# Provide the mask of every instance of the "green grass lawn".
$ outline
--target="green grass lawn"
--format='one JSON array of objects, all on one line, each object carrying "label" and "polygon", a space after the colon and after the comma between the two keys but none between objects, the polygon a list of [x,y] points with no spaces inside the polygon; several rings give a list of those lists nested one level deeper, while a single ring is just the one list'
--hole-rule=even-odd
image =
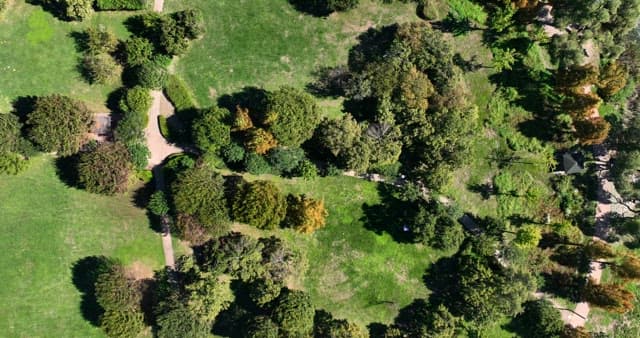
[{"label": "green grass lawn", "polygon": [[[422,280],[426,268],[445,253],[421,245],[396,243],[387,233],[379,234],[365,227],[363,204],[376,205],[381,201],[376,183],[346,176],[319,178],[312,181],[283,179],[271,176],[261,178],[272,180],[287,193],[306,194],[314,198],[324,199],[329,214],[326,227],[310,235],[297,234],[290,230],[278,230],[273,233],[285,239],[303,256],[302,268],[298,277],[290,282],[290,286],[304,289],[310,293],[316,306],[329,311],[339,318],[348,318],[364,325],[374,322],[391,323],[399,309],[409,304],[413,299],[426,297],[429,292]],[[265,233],[244,225],[241,230],[265,237]],[[255,179],[254,175],[246,175],[246,179]]]},{"label": "green grass lawn", "polygon": [[69,34],[94,26],[103,25],[109,28],[120,38],[125,38],[128,34],[122,22],[130,14],[117,12],[97,13],[89,20],[81,23],[60,21],[37,6],[31,5],[22,0],[15,0],[0,20],[0,112],[10,110],[10,103],[19,96],[32,95],[40,95],[56,93],[68,95],[85,101],[95,110],[106,110],[104,104],[108,94],[120,85],[91,85],[82,78],[77,68],[81,54],[76,48],[75,39]]},{"label": "green grass lawn", "polygon": [[0,289],[0,337],[103,337],[102,332],[84,319],[80,309],[81,295],[72,282],[71,266],[78,260],[89,255],[106,255],[116,257],[129,265],[133,263],[152,269],[162,268],[163,258],[160,236],[151,230],[144,210],[133,207],[130,196],[104,197],[68,187],[57,178],[52,156],[41,156],[32,159],[28,170],[19,176],[0,176],[0,244],[3,254],[0,258],[4,286]]},{"label": "green grass lawn", "polygon": [[333,14],[326,18],[318,18],[296,11],[287,0],[193,0],[188,2],[169,0],[164,3],[168,11],[172,11],[188,7],[200,8],[205,15],[206,31],[202,39],[193,43],[190,51],[177,64],[177,71],[193,89],[199,102],[205,106],[210,104],[221,95],[233,93],[246,86],[262,87],[269,90],[285,84],[300,87],[311,81],[313,72],[322,66],[332,66],[346,63],[348,51],[356,42],[356,36],[373,26],[380,26],[392,23],[418,19],[415,13],[415,4],[396,2],[386,5],[377,0],[363,0],[357,9],[345,13]]}]

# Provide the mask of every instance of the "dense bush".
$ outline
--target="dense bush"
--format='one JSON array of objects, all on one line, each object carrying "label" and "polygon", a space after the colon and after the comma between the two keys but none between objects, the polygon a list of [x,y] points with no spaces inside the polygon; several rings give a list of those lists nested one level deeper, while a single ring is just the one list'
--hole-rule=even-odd
[{"label": "dense bush", "polygon": [[27,160],[25,160],[23,156],[19,154],[11,152],[0,151],[0,174],[16,175],[23,171],[27,168],[28,164]]},{"label": "dense bush", "polygon": [[187,9],[182,11],[176,12],[171,14],[171,17],[175,20],[178,25],[184,29],[184,34],[186,38],[191,40],[196,39],[201,36],[204,32],[204,21],[203,16],[201,11],[194,9]]},{"label": "dense bush", "polygon": [[34,110],[27,115],[27,123],[29,138],[44,151],[51,152],[57,152],[61,155],[70,155],[76,153],[84,143],[86,134],[90,129],[92,118],[92,114],[83,103],[62,95],[51,95],[37,98],[34,106]]},{"label": "dense bush", "polygon": [[280,145],[295,147],[299,146],[311,137],[320,120],[320,111],[313,96],[298,89],[285,86],[274,92],[268,93],[267,104],[267,112],[263,124],[268,125],[268,131],[272,133]]},{"label": "dense bush", "polygon": [[237,164],[243,161],[245,157],[245,151],[243,147],[234,142],[231,142],[222,148],[222,156],[227,164]]},{"label": "dense bush", "polygon": [[143,37],[132,37],[124,42],[123,47],[124,57],[126,65],[130,67],[138,66],[150,61],[153,55],[154,49],[153,44],[147,39]]},{"label": "dense bush", "polygon": [[287,213],[285,221],[285,224],[290,227],[301,233],[311,233],[324,226],[325,224],[328,213],[325,208],[323,200],[316,200],[303,195],[298,196],[290,195],[287,198]]},{"label": "dense bush", "polygon": [[305,160],[300,161],[296,167],[293,172],[294,176],[301,177],[306,180],[311,180],[315,179],[318,175],[318,171],[316,165],[308,159],[303,159]]},{"label": "dense bush", "polygon": [[96,7],[100,10],[140,10],[146,7],[146,0],[96,0]]},{"label": "dense bush", "polygon": [[196,104],[194,95],[184,80],[175,74],[168,75],[168,77],[166,85],[164,91],[168,98],[174,106],[178,112],[190,109],[196,107]]},{"label": "dense bush", "polygon": [[207,270],[216,273],[225,273],[246,282],[253,281],[265,274],[265,270],[262,261],[262,253],[263,245],[254,238],[235,232],[205,243],[202,255],[205,261],[203,264]]},{"label": "dense bush", "polygon": [[166,216],[169,212],[169,206],[167,200],[163,191],[159,190],[152,194],[149,200],[147,207],[152,214],[159,216]]},{"label": "dense bush", "polygon": [[103,53],[104,54],[85,55],[82,62],[83,70],[90,83],[107,84],[114,84],[120,77],[121,68],[111,56]]},{"label": "dense bush", "polygon": [[271,150],[268,154],[268,160],[272,168],[279,173],[284,174],[290,174],[298,165],[305,157],[304,151],[300,148],[288,148],[278,147]]},{"label": "dense bush", "polygon": [[179,55],[184,54],[189,46],[189,40],[186,36],[185,28],[181,26],[171,17],[163,17],[159,29],[159,42],[165,54],[170,55]]},{"label": "dense bush", "polygon": [[92,150],[82,154],[78,164],[78,173],[79,181],[85,189],[91,192],[110,195],[112,194],[125,192],[128,186],[129,178],[132,168],[129,152],[124,146],[118,143],[102,143]]},{"label": "dense bush", "polygon": [[233,216],[235,221],[246,223],[261,229],[274,229],[279,226],[286,214],[287,204],[286,199],[281,193],[277,186],[269,181],[255,181],[244,184],[235,197],[233,204]]},{"label": "dense bush", "polygon": [[108,30],[103,26],[99,26],[98,28],[91,27],[85,30],[84,33],[85,38],[84,41],[85,53],[90,54],[108,54],[113,53],[116,49],[118,45],[118,39],[112,32]]},{"label": "dense bush", "polygon": [[178,303],[168,311],[159,315],[157,319],[158,330],[157,331],[157,337],[162,338],[188,337],[203,338],[210,336],[210,331],[211,329],[209,323],[203,322],[191,311],[183,303]]},{"label": "dense bush", "polygon": [[171,142],[172,140],[172,136],[171,129],[168,124],[167,118],[165,116],[159,115],[158,118],[158,124],[160,131],[161,135],[168,141]]},{"label": "dense bush", "polygon": [[308,295],[301,291],[289,290],[285,290],[275,302],[273,310],[273,319],[279,326],[283,337],[291,338],[296,337],[306,337],[311,335],[313,329],[315,309]]},{"label": "dense bush", "polygon": [[200,165],[186,170],[180,174],[172,186],[173,200],[177,212],[195,216],[199,222],[207,229],[210,234],[217,235],[226,231],[228,224],[228,216],[227,203],[224,192],[224,180],[222,176],[204,165]]},{"label": "dense bush", "polygon": [[214,107],[212,108],[201,111],[198,117],[194,120],[192,128],[193,138],[197,147],[204,152],[209,152],[216,153],[223,147],[230,143],[230,126],[225,123],[224,119],[228,118],[230,114],[227,109]]},{"label": "dense bush", "polygon": [[144,142],[144,129],[147,123],[146,120],[147,118],[146,113],[143,117],[141,114],[126,114],[123,119],[119,121],[115,129],[114,134],[116,141],[129,145],[130,144],[140,143]]},{"label": "dense bush", "polygon": [[254,175],[259,175],[266,174],[271,172],[271,168],[267,160],[262,156],[258,154],[254,153],[246,153],[244,159],[244,167],[245,171]]},{"label": "dense bush", "polygon": [[65,13],[67,18],[71,20],[75,20],[82,21],[90,17],[94,12],[93,8],[93,4],[94,0],[60,0],[60,4],[65,8]]},{"label": "dense bush", "polygon": [[168,75],[166,61],[162,58],[157,57],[149,61],[145,62],[136,68],[135,71],[136,77],[139,85],[146,88],[153,89],[160,89],[164,87],[166,83]]},{"label": "dense bush", "polygon": [[251,320],[246,328],[242,338],[280,338],[279,329],[277,325],[269,318],[264,316],[257,316]]},{"label": "dense bush", "polygon": [[151,155],[150,151],[146,145],[146,144],[139,142],[134,142],[136,143],[125,144],[130,156],[132,165],[138,170],[142,170],[146,168],[148,164],[148,160]]},{"label": "dense bush", "polygon": [[261,128],[254,128],[249,130],[246,136],[245,143],[245,148],[249,151],[257,154],[264,155],[270,150],[277,146],[277,141],[271,133]]},{"label": "dense bush", "polygon": [[0,152],[13,152],[17,151],[20,147],[20,145],[23,141],[21,135],[21,131],[22,125],[19,120],[18,116],[12,114],[8,114],[0,113]]},{"label": "dense bush", "polygon": [[119,107],[122,112],[126,114],[137,114],[143,116],[145,122],[143,128],[147,126],[148,120],[148,112],[151,107],[152,103],[152,98],[150,94],[148,89],[139,86],[135,86],[135,87],[127,89],[123,96],[121,98],[119,102]]}]

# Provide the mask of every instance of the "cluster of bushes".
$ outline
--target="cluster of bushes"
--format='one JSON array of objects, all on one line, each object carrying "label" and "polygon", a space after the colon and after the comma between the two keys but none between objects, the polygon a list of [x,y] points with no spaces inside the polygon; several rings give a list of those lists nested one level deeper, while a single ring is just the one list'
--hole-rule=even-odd
[{"label": "cluster of bushes", "polygon": [[25,170],[28,164],[28,158],[33,154],[35,149],[31,143],[23,134],[23,125],[17,116],[11,113],[0,113],[0,174],[4,174],[15,175]]},{"label": "cluster of bushes", "polygon": [[95,10],[101,11],[122,10],[141,10],[147,7],[147,0],[42,0],[41,2],[46,9],[50,10],[63,19],[75,21],[82,21],[91,17]]},{"label": "cluster of bushes", "polygon": [[152,103],[152,98],[149,93],[149,90],[140,86],[136,86],[132,88],[125,89],[119,101],[118,107],[122,117],[118,123],[114,133],[115,140],[123,144],[127,149],[134,165],[137,170],[143,170],[147,165],[150,152],[146,145],[144,130],[148,123],[148,112]]},{"label": "cluster of bushes", "polygon": [[82,60],[82,67],[84,75],[90,83],[109,84],[116,82],[120,77],[122,68],[116,61],[113,56],[117,49],[118,45],[118,40],[115,35],[103,26],[96,28],[89,28],[82,33],[82,40],[80,43],[84,49],[84,56]]},{"label": "cluster of bushes", "polygon": [[195,244],[203,243],[207,238],[220,236],[228,231],[230,219],[251,225],[261,229],[273,229],[282,225],[303,233],[310,233],[324,226],[327,213],[323,201],[303,196],[284,196],[274,183],[267,181],[245,182],[234,177],[225,178],[204,164],[197,164],[186,155],[171,158],[167,163],[168,179],[172,179],[171,188],[171,199],[174,210],[176,234]]}]

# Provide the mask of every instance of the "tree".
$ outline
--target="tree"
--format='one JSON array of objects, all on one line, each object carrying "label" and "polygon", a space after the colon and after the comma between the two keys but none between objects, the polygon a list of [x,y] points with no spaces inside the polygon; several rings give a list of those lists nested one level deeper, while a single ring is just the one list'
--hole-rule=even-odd
[{"label": "tree", "polygon": [[310,198],[305,195],[294,196],[290,194],[287,198],[288,203],[287,212],[287,216],[285,220],[285,224],[293,228],[297,231],[303,233],[311,233],[325,225],[326,219],[328,213],[325,208],[323,200],[317,200]]},{"label": "tree", "polygon": [[394,326],[387,330],[387,337],[406,337],[404,336],[415,337],[452,338],[456,336],[456,328],[461,319],[452,315],[446,307],[442,305],[435,306],[434,304],[428,303],[422,299],[415,299],[411,304],[401,309],[394,322]]},{"label": "tree", "polygon": [[309,296],[305,293],[300,291],[285,289],[277,300],[273,306],[273,319],[279,326],[282,337],[288,338],[307,337],[311,335],[313,328],[315,309]]},{"label": "tree", "polygon": [[265,276],[266,280],[278,284],[283,283],[286,278],[293,272],[298,258],[290,249],[285,246],[283,240],[282,240],[274,236],[266,238],[260,238],[259,243],[263,245],[262,254],[262,264],[266,271]]},{"label": "tree", "polygon": [[600,74],[600,77],[598,85],[599,89],[599,93],[603,98],[607,99],[618,93],[622,89],[626,86],[628,74],[625,68],[617,62],[613,62],[606,65]]},{"label": "tree", "polygon": [[262,156],[258,154],[254,153],[246,153],[244,159],[244,169],[248,172],[254,175],[259,175],[266,174],[271,172],[271,168],[269,164],[266,159]]},{"label": "tree", "polygon": [[20,123],[18,116],[12,114],[8,114],[0,113],[0,152],[13,152],[17,151],[20,147],[20,145],[23,141],[21,135],[22,123]]},{"label": "tree", "polygon": [[191,40],[199,38],[204,32],[204,21],[203,16],[201,11],[196,9],[186,9],[188,10],[179,11],[171,14],[171,16],[176,22],[180,26],[184,28],[184,34],[186,38]]},{"label": "tree", "polygon": [[242,337],[247,338],[279,338],[279,329],[277,325],[268,317],[264,316],[256,316],[249,322],[245,332]]},{"label": "tree", "polygon": [[185,286],[185,290],[188,295],[187,308],[197,316],[200,321],[207,323],[212,323],[221,311],[227,308],[233,300],[234,296],[230,285],[231,281],[228,277],[218,276],[208,272],[199,272],[195,281],[192,282]]},{"label": "tree", "polygon": [[139,311],[123,310],[109,309],[100,317],[100,327],[108,337],[117,338],[136,338],[145,327],[144,318],[143,313]]},{"label": "tree", "polygon": [[448,250],[457,249],[465,238],[464,230],[461,224],[450,217],[447,216],[443,217],[438,217],[436,222],[435,233],[435,237],[429,243],[434,247],[443,250]]},{"label": "tree", "polygon": [[198,148],[205,152],[217,153],[221,148],[227,145],[231,142],[230,133],[230,127],[222,120],[230,115],[227,109],[214,107],[209,109],[202,111],[193,123],[192,131],[194,140]]},{"label": "tree", "polygon": [[170,211],[168,203],[164,193],[161,189],[152,194],[148,203],[147,207],[151,213],[157,216],[166,216]]},{"label": "tree", "polygon": [[428,98],[432,96],[435,91],[434,86],[426,75],[418,70],[414,65],[404,76],[399,85],[400,92],[399,99],[407,108],[413,110],[426,111],[429,106]]},{"label": "tree", "polygon": [[124,42],[123,49],[124,49],[125,63],[130,67],[138,66],[142,64],[151,60],[154,51],[152,43],[147,39],[143,37],[132,37]]},{"label": "tree", "polygon": [[624,200],[631,201],[640,199],[640,181],[637,180],[638,171],[640,168],[640,151],[621,151],[615,160],[615,164],[611,170],[611,175],[618,191]]},{"label": "tree", "polygon": [[244,184],[234,199],[233,206],[233,212],[234,220],[254,226],[261,229],[274,229],[279,225],[286,215],[287,205],[286,199],[275,184],[269,181],[255,181]]},{"label": "tree", "polygon": [[185,27],[181,26],[178,22],[171,17],[163,17],[159,29],[160,34],[159,39],[160,45],[167,55],[180,55],[185,53],[189,45],[189,41],[186,35]]},{"label": "tree", "polygon": [[104,54],[87,54],[83,59],[83,68],[89,82],[93,84],[97,83],[100,84],[111,84],[116,82],[120,76],[121,68],[111,56],[103,53]]},{"label": "tree", "polygon": [[116,36],[102,25],[97,28],[92,27],[88,28],[84,31],[85,37],[85,41],[86,53],[94,55],[103,54],[108,54],[113,53],[116,49],[118,45],[118,40]]},{"label": "tree", "polygon": [[243,147],[238,144],[234,142],[231,142],[225,146],[221,150],[222,156],[227,164],[237,164],[243,161],[245,155],[245,151]]},{"label": "tree", "polygon": [[187,306],[179,302],[178,302],[168,311],[157,316],[157,322],[158,327],[157,334],[158,338],[167,338],[184,337],[203,338],[210,337],[210,332],[211,328],[209,324],[200,320]]},{"label": "tree", "polygon": [[211,236],[209,232],[205,226],[200,223],[196,217],[188,214],[179,213],[176,218],[174,233],[180,238],[184,240],[189,242],[193,246],[198,246],[204,244]]},{"label": "tree", "polygon": [[134,143],[130,143],[125,145],[129,153],[131,161],[135,169],[140,170],[144,170],[148,164],[148,160],[151,155],[150,151],[146,145],[140,142],[136,142]]},{"label": "tree", "polygon": [[207,271],[215,273],[225,273],[242,280],[246,282],[253,281],[263,276],[265,272],[265,268],[262,264],[263,257],[262,256],[263,245],[255,239],[235,232],[229,234],[210,241],[205,244],[202,252],[203,264]]},{"label": "tree", "polygon": [[313,97],[309,94],[294,88],[285,86],[276,91],[269,93],[267,97],[267,112],[263,123],[267,126],[269,131],[273,134],[280,144],[286,146],[297,147],[310,138],[319,122],[320,116],[320,111]]},{"label": "tree", "polygon": [[34,106],[34,110],[27,115],[27,125],[29,138],[44,151],[51,152],[57,152],[63,156],[70,155],[76,153],[85,142],[86,133],[89,131],[92,119],[92,114],[83,103],[62,95],[51,95],[37,98]]},{"label": "tree", "polygon": [[277,298],[280,294],[283,284],[281,281],[274,281],[267,278],[259,278],[252,282],[249,286],[249,292],[248,290],[249,297],[254,304],[261,308],[265,308],[267,304]]},{"label": "tree", "polygon": [[236,111],[234,119],[233,127],[232,131],[245,131],[254,128],[253,122],[250,116],[248,108],[244,108],[238,105],[236,107]]},{"label": "tree", "polygon": [[351,148],[360,137],[362,133],[361,127],[359,125],[351,115],[347,113],[336,119],[328,119],[326,118],[321,121],[315,133],[315,143],[327,154],[329,154],[337,158],[340,154]]},{"label": "tree", "polygon": [[79,181],[85,189],[91,192],[109,195],[125,192],[128,186],[129,178],[132,168],[128,151],[124,146],[118,143],[101,143],[96,148],[81,155],[78,164],[78,175]]},{"label": "tree", "polygon": [[514,240],[516,245],[522,248],[533,248],[537,246],[542,237],[542,235],[540,227],[533,225],[526,225],[521,228],[516,232],[516,236]]},{"label": "tree", "polygon": [[553,307],[552,303],[544,299],[539,299],[541,300],[529,301],[524,304],[524,311],[516,317],[516,320],[523,329],[524,331],[526,328],[526,337],[537,338],[558,337],[562,332],[564,328],[564,324],[559,311]]},{"label": "tree", "polygon": [[260,155],[264,155],[270,150],[276,147],[278,143],[274,136],[269,132],[263,129],[259,128],[254,128],[249,130],[245,143],[245,147],[250,151]]},{"label": "tree", "polygon": [[213,171],[205,165],[198,165],[179,174],[177,180],[172,184],[173,200],[177,212],[192,215],[196,217],[199,223],[203,225],[211,235],[218,235],[226,232],[228,224],[228,216],[227,203],[224,192],[224,178],[218,173]]},{"label": "tree", "polygon": [[635,298],[633,294],[630,291],[626,290],[624,286],[619,284],[597,284],[592,280],[590,280],[584,290],[584,298],[592,305],[603,309],[610,312],[619,313],[626,313],[634,307],[633,302]]},{"label": "tree", "polygon": [[143,63],[139,66],[135,68],[135,74],[139,85],[145,88],[152,89],[160,89],[164,87],[167,81],[168,75],[166,67],[167,60],[162,57],[156,57],[151,60]]},{"label": "tree", "polygon": [[94,0],[61,0],[62,5],[64,6],[66,15],[68,19],[73,20],[82,21],[89,18],[94,12],[93,8],[93,4]]},{"label": "tree", "polygon": [[627,281],[636,281],[640,279],[640,260],[637,256],[630,254],[626,254],[623,258],[621,263],[613,265],[613,270],[618,276]]},{"label": "tree", "polygon": [[576,135],[579,139],[581,144],[588,145],[596,144],[600,144],[607,138],[611,125],[602,117],[598,116],[593,118],[587,119],[581,119],[575,120],[574,124],[576,131]]}]

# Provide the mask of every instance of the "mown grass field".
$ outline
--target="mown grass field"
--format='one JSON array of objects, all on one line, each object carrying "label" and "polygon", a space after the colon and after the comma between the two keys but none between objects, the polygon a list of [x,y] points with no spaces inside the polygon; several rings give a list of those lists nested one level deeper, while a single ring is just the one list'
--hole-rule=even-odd
[{"label": "mown grass field", "polygon": [[130,15],[122,12],[95,13],[91,19],[82,23],[61,21],[40,7],[29,4],[22,0],[10,1],[11,5],[0,20],[0,111],[4,112],[9,111],[11,102],[21,96],[51,94],[55,93],[68,95],[86,101],[92,109],[107,111],[104,106],[108,94],[120,85],[90,85],[81,75],[77,68],[80,61],[81,53],[77,48],[72,32],[78,32],[90,27],[104,26],[113,31],[120,38],[125,38],[129,35],[123,24],[124,19]]},{"label": "mown grass field", "polygon": [[119,258],[127,265],[135,265],[146,273],[162,267],[163,259],[161,241],[158,234],[151,230],[145,211],[134,207],[129,196],[106,197],[67,187],[56,175],[53,157],[43,155],[32,159],[28,170],[19,176],[0,176],[0,248],[2,252],[0,263],[3,279],[0,295],[0,337],[104,337],[102,331],[85,320],[80,308],[81,295],[72,282],[72,265],[81,258],[93,255],[105,255]]},{"label": "mown grass field", "polygon": [[[357,9],[345,13],[333,14],[326,18],[319,18],[299,12],[286,0],[195,0],[187,2],[174,0],[167,0],[164,5],[169,12],[186,7],[199,8],[203,12],[206,23],[206,33],[202,39],[193,43],[190,51],[179,60],[176,69],[193,89],[199,102],[204,106],[212,104],[221,95],[233,93],[246,86],[262,87],[269,90],[284,84],[301,87],[313,80],[312,73],[321,67],[346,64],[349,48],[357,42],[356,37],[370,27],[412,20],[419,20],[415,14],[415,4],[396,2],[392,4],[383,4],[377,0],[363,0]],[[336,103],[328,102],[329,110],[340,110]]]},{"label": "mown grass field", "polygon": [[[385,231],[379,234],[368,228],[363,205],[374,206],[381,202],[377,183],[345,176],[320,178],[310,181],[299,179],[283,179],[268,175],[257,177],[246,174],[245,179],[266,179],[274,181],[285,193],[306,194],[314,198],[323,199],[329,213],[326,226],[313,234],[307,235],[298,234],[288,229],[270,232],[287,240],[294,249],[302,255],[302,263],[298,276],[290,281],[290,286],[308,291],[317,307],[330,311],[339,318],[348,318],[364,325],[375,322],[392,323],[399,309],[409,304],[414,298],[425,298],[429,292],[421,279],[428,266],[446,253],[421,245],[397,243]],[[265,236],[269,233],[246,226],[236,226],[236,229],[257,236]],[[395,225],[390,221],[389,226]]]}]

